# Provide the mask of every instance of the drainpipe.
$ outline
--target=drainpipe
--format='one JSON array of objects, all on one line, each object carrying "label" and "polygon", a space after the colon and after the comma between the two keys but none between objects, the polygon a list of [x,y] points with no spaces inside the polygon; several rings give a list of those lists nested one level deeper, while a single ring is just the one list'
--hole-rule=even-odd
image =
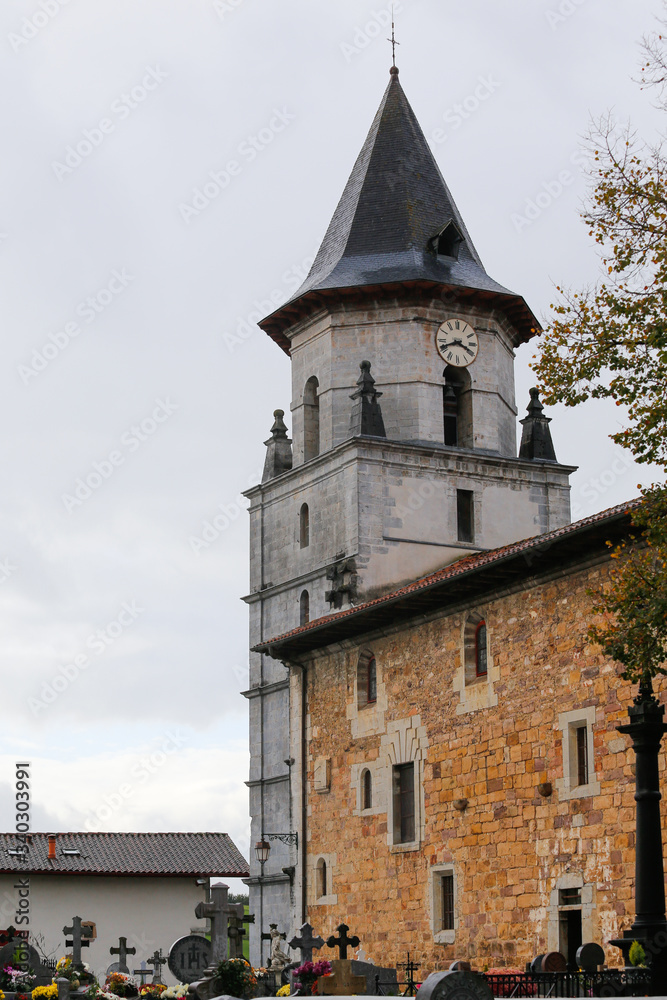
[{"label": "drainpipe", "polygon": [[301,883],[302,895],[301,903],[302,917],[302,924],[307,921],[307,745],[306,730],[307,708],[307,667],[303,663],[301,673],[301,804],[301,855],[302,879]]}]

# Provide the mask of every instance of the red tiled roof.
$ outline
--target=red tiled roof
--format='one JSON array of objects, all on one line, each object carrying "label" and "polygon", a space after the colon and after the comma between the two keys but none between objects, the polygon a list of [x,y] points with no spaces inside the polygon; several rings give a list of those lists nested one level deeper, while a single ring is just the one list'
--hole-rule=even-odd
[{"label": "red tiled roof", "polygon": [[[56,859],[48,860],[48,833],[29,833],[30,841],[25,857],[8,853],[20,845],[16,834],[0,833],[0,873],[113,875],[174,876],[214,876],[243,877],[249,874],[249,866],[227,834],[214,832],[194,833],[125,833],[80,832],[56,834]],[[78,849],[79,855],[62,853]]]},{"label": "red tiled roof", "polygon": [[[334,633],[336,624],[352,617],[365,616],[372,610],[395,604],[401,600],[493,566],[500,565],[513,559],[517,556],[530,556],[531,552],[537,556],[555,546],[559,541],[577,535],[584,535],[594,528],[604,527],[622,519],[630,520],[630,512],[639,505],[640,501],[636,499],[616,506],[550,532],[530,537],[495,549],[466,556],[442,569],[374,599],[338,612],[311,621],[307,624],[256,645],[252,651],[271,652],[272,647],[286,645],[291,640],[319,632],[330,626],[325,632],[332,637],[327,641],[335,641]],[[325,645],[327,643],[313,641],[308,648]]]}]

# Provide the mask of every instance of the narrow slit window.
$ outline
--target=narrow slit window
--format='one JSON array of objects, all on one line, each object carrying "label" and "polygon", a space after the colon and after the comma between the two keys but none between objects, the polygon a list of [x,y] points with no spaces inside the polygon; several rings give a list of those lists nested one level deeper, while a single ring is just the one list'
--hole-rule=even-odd
[{"label": "narrow slit window", "polygon": [[362,778],[362,810],[370,809],[372,806],[372,777],[369,769],[365,769]]},{"label": "narrow slit window", "polygon": [[481,677],[487,675],[487,632],[485,622],[481,621],[476,627],[475,640],[475,654],[476,676]]},{"label": "narrow slit window", "polygon": [[299,520],[300,548],[304,548],[309,546],[310,537],[309,530],[309,508],[307,503],[303,503],[300,509]]},{"label": "narrow slit window", "polygon": [[576,743],[577,785],[587,785],[589,780],[588,755],[588,734],[586,726],[582,726],[576,729]]},{"label": "narrow slit window", "polygon": [[441,878],[442,930],[454,930],[454,877],[453,873],[445,873]]},{"label": "narrow slit window", "polygon": [[367,675],[367,703],[373,703],[377,701],[377,670],[375,657],[374,657],[368,662]]},{"label": "narrow slit window", "polygon": [[474,495],[473,491],[465,490],[457,490],[457,533],[458,541],[463,542],[474,542]]},{"label": "narrow slit window", "polygon": [[309,605],[309,592],[305,590],[301,593],[299,601],[300,621],[300,626],[306,625],[309,621],[310,610]]},{"label": "narrow slit window", "polygon": [[394,839],[396,843],[412,843],[415,839],[415,814],[414,761],[406,764],[396,765],[393,769],[394,815]]}]

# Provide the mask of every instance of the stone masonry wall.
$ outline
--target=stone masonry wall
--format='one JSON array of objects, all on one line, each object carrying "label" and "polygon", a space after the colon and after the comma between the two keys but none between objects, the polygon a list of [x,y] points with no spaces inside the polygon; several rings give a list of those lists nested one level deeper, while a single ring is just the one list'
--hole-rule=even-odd
[{"label": "stone masonry wall", "polygon": [[[518,965],[559,946],[558,889],[581,886],[584,939],[604,944],[632,923],[634,860],[633,754],[615,727],[625,719],[634,690],[618,677],[618,669],[585,640],[592,600],[585,592],[607,580],[608,562],[603,563],[386,635],[317,657],[308,668],[308,919],[324,938],[345,920],[375,963],[386,966],[405,961],[408,950],[424,975],[457,959],[470,959],[477,966]],[[392,845],[391,764],[414,758],[421,784],[417,799],[419,841],[415,846]],[[564,772],[569,718],[590,719],[593,764],[588,784],[577,790]],[[489,675],[466,684],[462,660],[464,623],[470,610],[484,616],[488,629]],[[456,886],[456,922],[454,932],[438,930],[434,889],[439,870],[452,869]],[[361,650],[371,651],[377,659],[378,695],[376,704],[360,708],[355,681]],[[365,766],[372,770],[373,798],[371,809],[363,810],[359,783]],[[327,860],[329,883],[325,898],[317,899],[316,867],[319,858]],[[550,797],[541,797],[536,786],[550,781],[554,789]],[[617,964],[621,954],[607,946],[608,963]],[[461,799],[469,800],[464,812],[453,807]]]}]

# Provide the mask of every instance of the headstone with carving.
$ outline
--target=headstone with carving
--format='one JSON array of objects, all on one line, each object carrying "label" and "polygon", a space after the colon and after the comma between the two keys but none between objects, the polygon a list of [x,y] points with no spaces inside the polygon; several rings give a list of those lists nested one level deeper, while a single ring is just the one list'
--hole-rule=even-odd
[{"label": "headstone with carving", "polygon": [[493,994],[486,980],[481,976],[471,972],[463,971],[447,971],[443,972],[432,973],[426,978],[419,990],[419,1000],[493,1000]]},{"label": "headstone with carving", "polygon": [[314,936],[313,931],[313,926],[306,922],[300,926],[300,936],[294,935],[289,943],[289,947],[294,950],[299,950],[301,958],[301,965],[308,961],[313,962],[313,949],[320,950],[324,944],[324,940],[320,935]]},{"label": "headstone with carving", "polygon": [[228,915],[229,911],[228,896],[228,886],[222,883],[211,888],[211,902],[199,902],[195,909],[196,919],[208,918],[210,922],[211,948],[211,961],[215,966],[220,961],[227,958],[228,942]]},{"label": "headstone with carving", "polygon": [[161,968],[168,963],[168,959],[162,955],[161,949],[155,950],[152,957],[148,959],[148,964],[153,966],[153,982],[160,984],[162,983],[161,974]]},{"label": "headstone with carving", "polygon": [[0,970],[7,965],[14,965],[17,948],[21,949],[21,966],[27,965],[36,976],[35,985],[50,985],[54,974],[53,970],[43,966],[41,958],[37,950],[24,939],[15,938],[0,948]]},{"label": "headstone with carving", "polygon": [[169,950],[168,963],[169,969],[179,982],[192,983],[202,978],[205,971],[211,963],[212,955],[211,943],[201,935],[187,935],[174,942]]},{"label": "headstone with carving", "polygon": [[130,971],[127,965],[127,955],[136,955],[136,947],[127,947],[127,937],[121,936],[119,939],[119,943],[118,947],[110,947],[109,951],[111,955],[118,955],[118,961],[112,964],[107,970],[107,974],[114,972],[118,972],[129,975]]}]

